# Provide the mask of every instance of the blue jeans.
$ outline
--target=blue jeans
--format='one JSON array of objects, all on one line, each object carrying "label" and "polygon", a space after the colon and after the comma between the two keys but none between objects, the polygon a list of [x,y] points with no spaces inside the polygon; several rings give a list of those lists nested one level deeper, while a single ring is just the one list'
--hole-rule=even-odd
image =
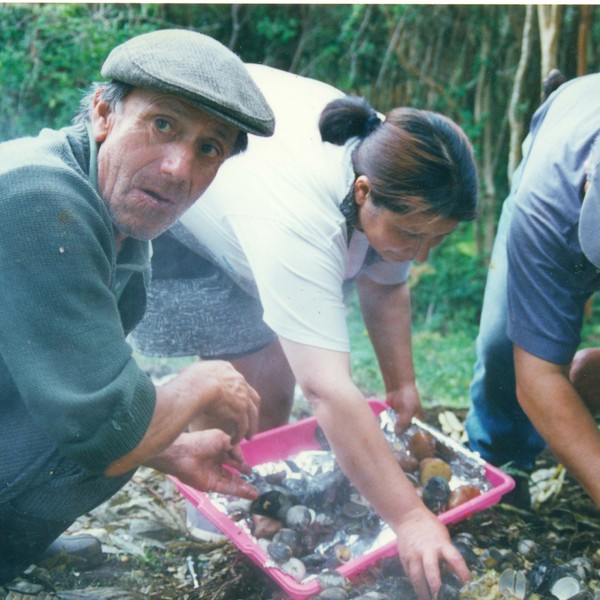
[{"label": "blue jeans", "polygon": [[536,457],[545,448],[545,443],[522,410],[517,400],[512,342],[507,336],[507,271],[508,267],[506,245],[513,207],[512,194],[504,203],[493,248],[484,296],[479,332],[476,342],[476,362],[471,387],[471,407],[465,423],[471,449],[480,453],[483,459],[498,467],[511,462],[514,467],[527,471],[532,470]]},{"label": "blue jeans", "polygon": [[132,477],[133,471],[115,479],[91,472],[63,456],[54,445],[51,439],[35,424],[22,404],[6,399],[0,423],[0,477],[2,484],[0,491],[0,585],[16,577],[41,556],[46,548],[80,516],[88,512],[115,494]]}]

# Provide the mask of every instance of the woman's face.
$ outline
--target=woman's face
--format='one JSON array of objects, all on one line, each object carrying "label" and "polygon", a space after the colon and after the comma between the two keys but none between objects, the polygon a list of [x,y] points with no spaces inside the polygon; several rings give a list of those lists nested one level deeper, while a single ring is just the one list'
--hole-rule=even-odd
[{"label": "woman's face", "polygon": [[371,246],[386,260],[394,262],[401,262],[409,260],[420,262],[426,261],[430,250],[441,243],[448,234],[455,230],[459,222],[454,219],[439,217],[432,218],[431,213],[401,215],[386,208],[375,206],[372,201],[370,191],[370,186],[366,177],[362,176],[357,179],[355,186],[355,200],[359,207],[357,228],[363,231],[367,237]]}]

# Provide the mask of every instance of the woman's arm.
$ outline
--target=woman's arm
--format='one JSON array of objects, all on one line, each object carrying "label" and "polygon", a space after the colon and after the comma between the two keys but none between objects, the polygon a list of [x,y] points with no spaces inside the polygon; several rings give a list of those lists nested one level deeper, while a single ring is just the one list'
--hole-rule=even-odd
[{"label": "woman's arm", "polygon": [[364,320],[379,363],[387,395],[386,400],[398,413],[397,429],[402,430],[409,426],[413,416],[423,417],[422,409],[415,383],[411,336],[411,307],[409,286],[407,282],[395,285],[378,284],[364,275],[357,280],[357,289],[359,296]]},{"label": "woman's arm", "polygon": [[324,431],[340,466],[353,484],[397,535],[400,560],[420,599],[429,599],[441,586],[440,562],[444,561],[463,579],[468,579],[469,572],[459,553],[452,545],[446,528],[424,505],[395,459],[364,397],[351,380],[349,354],[303,345],[281,338],[282,346],[299,384],[313,408],[316,419]]}]

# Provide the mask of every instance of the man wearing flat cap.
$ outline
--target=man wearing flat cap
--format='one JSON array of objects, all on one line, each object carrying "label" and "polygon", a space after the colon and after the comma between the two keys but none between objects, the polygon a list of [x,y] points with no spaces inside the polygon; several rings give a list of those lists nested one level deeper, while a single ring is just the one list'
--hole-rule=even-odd
[{"label": "man wearing flat cap", "polygon": [[[246,469],[237,444],[256,430],[259,397],[228,362],[210,361],[194,363],[165,385],[155,386],[135,362],[125,337],[143,316],[149,271],[149,241],[168,228],[208,187],[225,159],[245,148],[248,133],[269,137],[275,128],[272,112],[239,58],[215,40],[188,30],[164,30],[136,37],[112,50],[101,71],[109,83],[96,85],[73,126],[0,144],[0,485],[0,584],[25,570],[73,521],[113,495],[142,463],[174,475],[198,488],[254,497],[255,490],[222,466]],[[221,429],[186,433],[188,423],[197,416],[215,418]]]},{"label": "man wearing flat cap", "polygon": [[600,410],[600,349],[578,350],[586,302],[600,287],[600,73],[571,80],[558,88],[534,114],[529,135],[523,146],[523,160],[514,175],[510,194],[504,204],[490,265],[477,344],[477,361],[471,388],[472,407],[466,422],[470,445],[488,461],[497,465],[509,463],[523,472],[512,500],[514,504],[529,508],[530,504],[527,473],[532,471],[537,456],[546,445],[600,507],[600,433],[594,419]]}]

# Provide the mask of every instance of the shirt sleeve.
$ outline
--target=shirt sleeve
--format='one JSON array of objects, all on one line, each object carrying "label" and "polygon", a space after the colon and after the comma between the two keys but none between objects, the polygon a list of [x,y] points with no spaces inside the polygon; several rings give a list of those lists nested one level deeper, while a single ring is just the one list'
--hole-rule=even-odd
[{"label": "shirt sleeve", "polygon": [[[280,336],[295,342],[343,352],[349,352],[349,342],[346,324],[346,313],[342,289],[345,251],[345,237],[340,233],[321,237],[308,231],[293,231],[279,223],[274,223],[269,227],[263,222],[253,224],[253,218],[247,217],[233,221],[238,238],[250,265],[264,310],[263,321]],[[255,235],[258,230],[262,235]]]},{"label": "shirt sleeve", "polygon": [[75,174],[37,169],[35,173],[18,173],[2,178],[3,197],[0,209],[0,353],[19,395],[36,421],[54,440],[63,453],[84,466],[99,471],[138,445],[152,419],[156,392],[148,377],[136,366],[127,343],[113,289],[115,253],[111,221],[100,200],[84,178]]},{"label": "shirt sleeve", "polygon": [[378,254],[374,250],[370,249],[365,260],[365,264],[360,272],[365,275],[374,282],[384,285],[394,285],[404,283],[408,279],[412,262],[413,261],[395,262],[386,261]]},{"label": "shirt sleeve", "polygon": [[509,264],[508,275],[508,335],[513,342],[526,351],[546,361],[563,365],[570,362],[579,345],[584,306],[589,294],[585,283],[593,274],[580,253],[574,252],[572,247],[577,246],[577,226],[561,234],[548,225],[543,213],[526,210],[516,205],[507,246]]}]

